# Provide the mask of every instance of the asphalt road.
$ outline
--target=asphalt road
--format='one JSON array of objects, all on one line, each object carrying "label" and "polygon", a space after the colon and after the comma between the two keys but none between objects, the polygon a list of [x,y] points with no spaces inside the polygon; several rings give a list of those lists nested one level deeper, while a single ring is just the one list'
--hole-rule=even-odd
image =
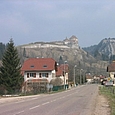
[{"label": "asphalt road", "polygon": [[78,86],[75,88],[70,89],[72,90],[67,90],[63,92],[51,94],[43,94],[34,96],[27,98],[15,99],[11,101],[3,103],[0,104],[0,115],[91,115],[94,109],[95,101],[97,95],[98,89],[98,85],[86,85],[82,86]]}]

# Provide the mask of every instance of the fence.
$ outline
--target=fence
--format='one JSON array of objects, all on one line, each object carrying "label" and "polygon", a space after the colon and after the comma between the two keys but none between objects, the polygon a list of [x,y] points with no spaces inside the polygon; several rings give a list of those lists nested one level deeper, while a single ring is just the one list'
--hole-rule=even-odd
[{"label": "fence", "polygon": [[[54,91],[63,90],[64,88],[64,85],[62,85],[60,86],[53,86],[52,91]],[[65,89],[66,87],[68,90],[68,85],[65,85]]]}]

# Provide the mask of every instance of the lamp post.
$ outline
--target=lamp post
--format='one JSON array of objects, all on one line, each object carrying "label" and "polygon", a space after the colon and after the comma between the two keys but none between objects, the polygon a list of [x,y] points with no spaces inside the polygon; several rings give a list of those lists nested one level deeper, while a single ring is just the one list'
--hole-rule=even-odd
[{"label": "lamp post", "polygon": [[76,64],[74,67],[74,88],[76,86],[75,79],[75,69],[77,66]]},{"label": "lamp post", "polygon": [[83,75],[83,82],[85,85],[85,80],[86,76],[85,78],[86,75],[84,70]]},{"label": "lamp post", "polygon": [[81,84],[81,71],[84,69],[80,69],[80,86]]},{"label": "lamp post", "polygon": [[65,67],[65,63],[68,61],[64,61],[64,90],[65,88],[65,73],[66,75]]}]

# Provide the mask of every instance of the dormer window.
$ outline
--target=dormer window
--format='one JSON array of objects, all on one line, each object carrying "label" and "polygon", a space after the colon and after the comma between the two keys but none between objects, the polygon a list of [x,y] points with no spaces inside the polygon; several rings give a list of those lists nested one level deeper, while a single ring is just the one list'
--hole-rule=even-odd
[{"label": "dormer window", "polygon": [[34,65],[29,66],[32,68],[34,68]]},{"label": "dormer window", "polygon": [[47,65],[43,65],[44,68],[47,68]]}]

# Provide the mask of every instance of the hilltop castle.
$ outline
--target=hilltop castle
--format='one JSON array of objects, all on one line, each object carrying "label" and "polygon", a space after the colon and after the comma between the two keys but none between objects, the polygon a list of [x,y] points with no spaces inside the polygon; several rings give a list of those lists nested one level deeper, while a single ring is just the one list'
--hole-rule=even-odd
[{"label": "hilltop castle", "polygon": [[78,38],[77,37],[73,35],[74,36],[72,36],[69,38],[66,37],[66,39],[62,41],[46,42],[39,42],[28,44],[21,47],[23,48],[79,48],[78,42]]}]

